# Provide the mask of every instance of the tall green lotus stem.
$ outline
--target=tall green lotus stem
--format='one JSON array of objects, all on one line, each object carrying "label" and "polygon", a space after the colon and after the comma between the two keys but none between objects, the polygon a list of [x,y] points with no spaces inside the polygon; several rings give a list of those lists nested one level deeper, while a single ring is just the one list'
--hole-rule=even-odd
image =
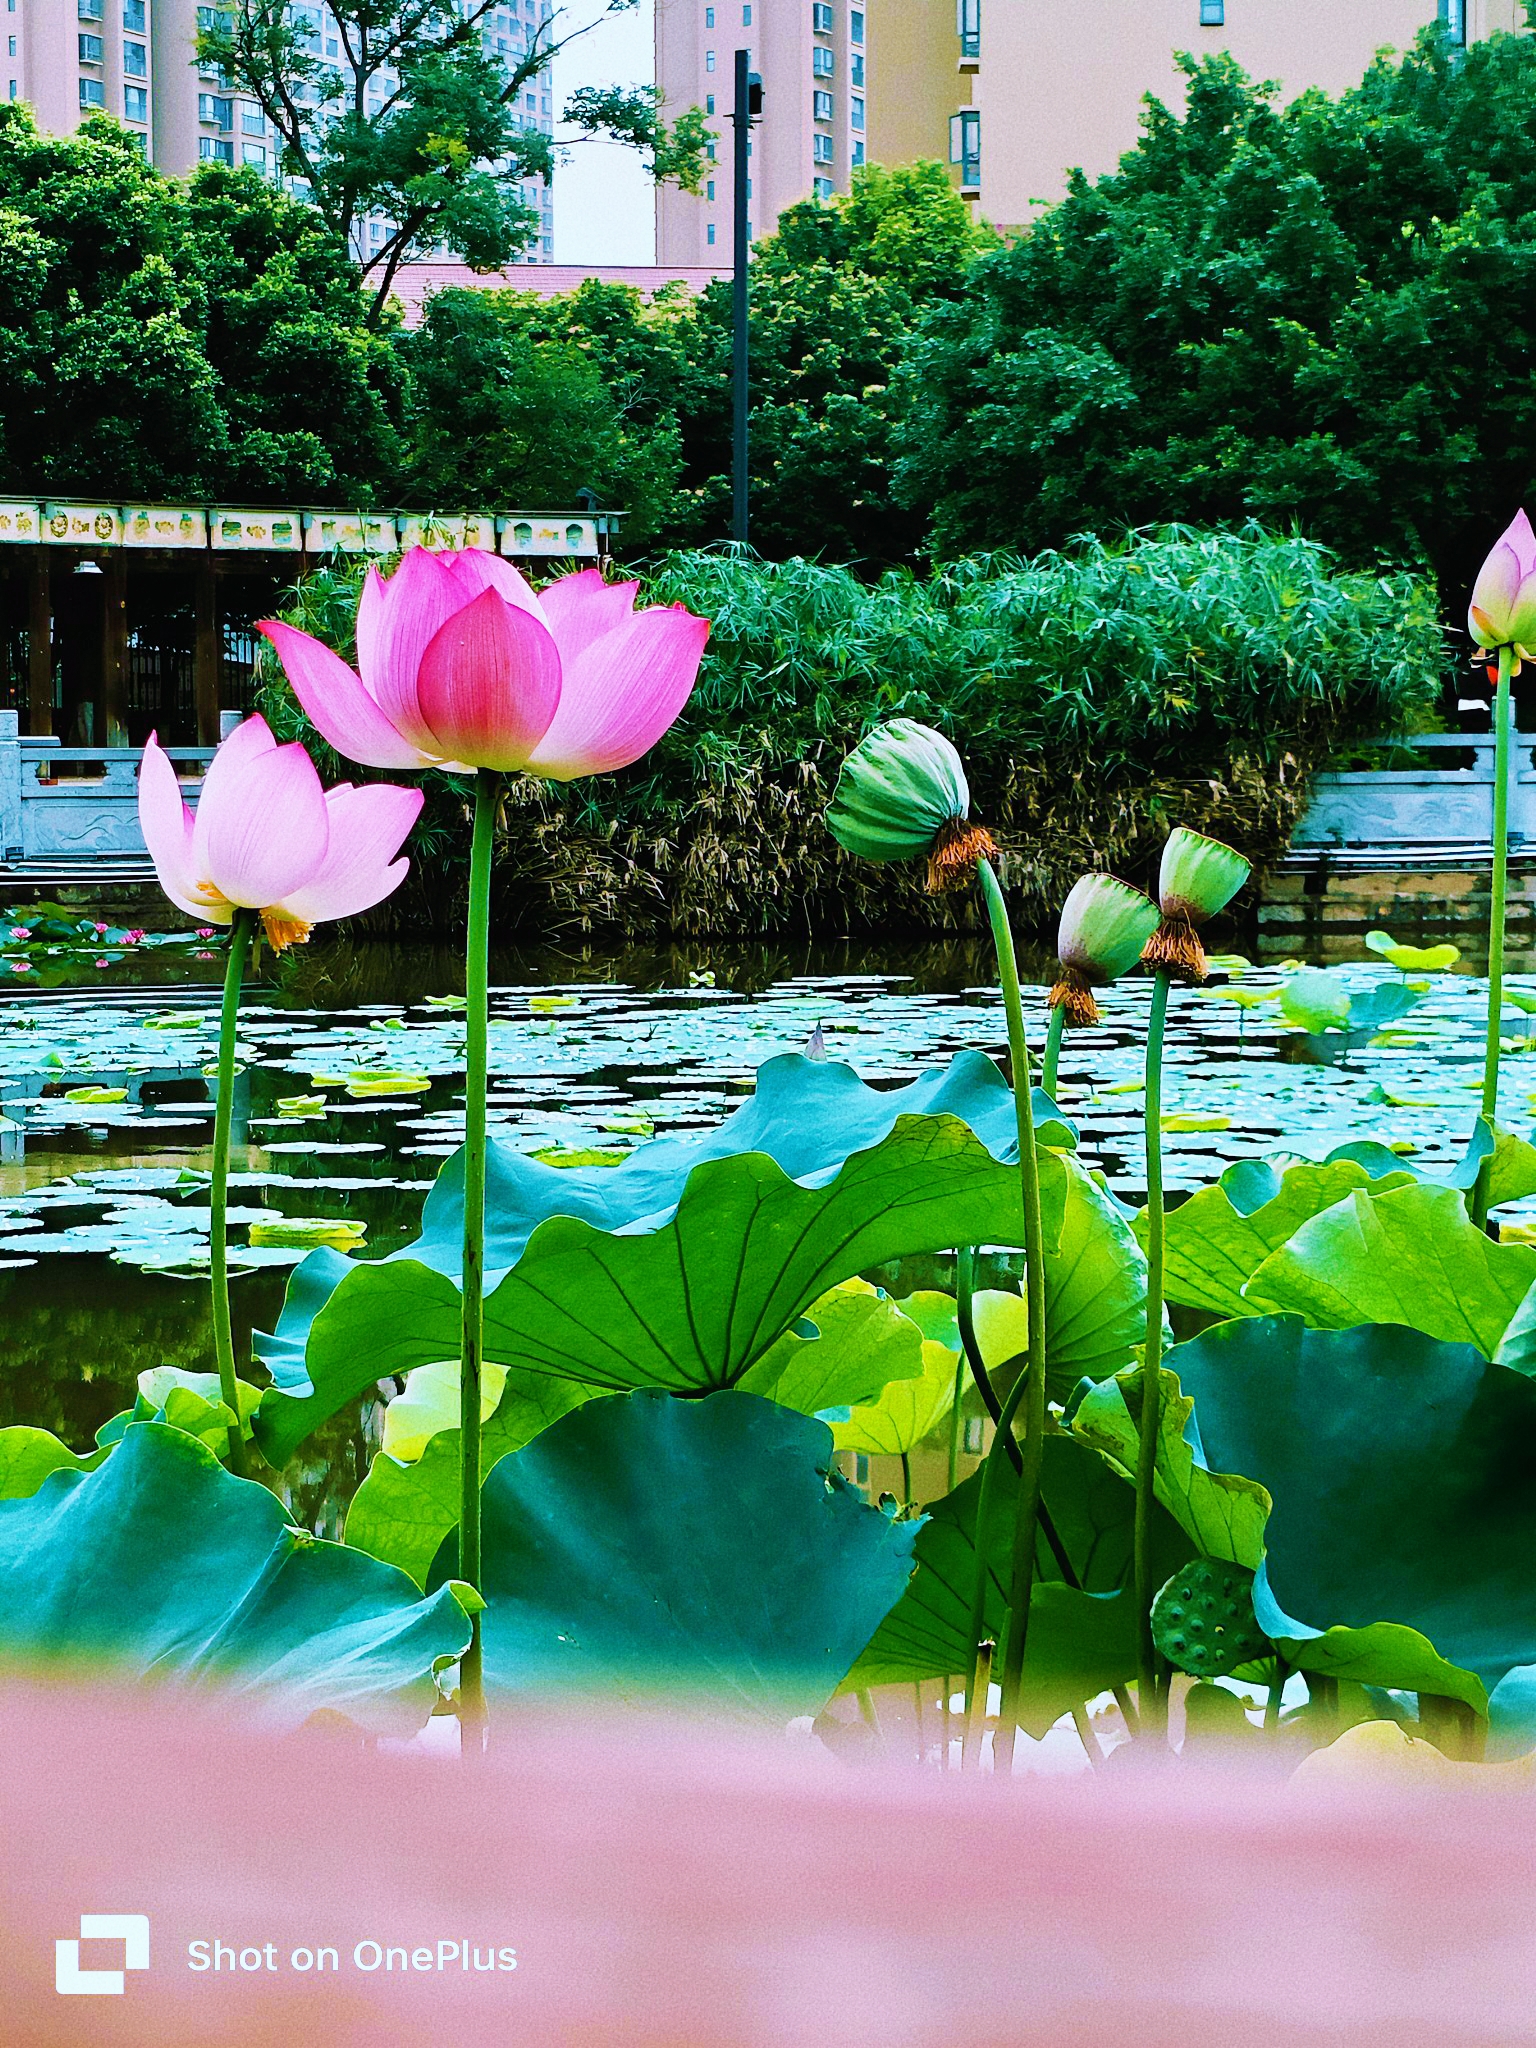
[{"label": "tall green lotus stem", "polygon": [[1066,1019],[1065,1005],[1057,1004],[1051,1008],[1042,1067],[1042,1089],[1054,1101],[1056,1097],[1058,1066]]},{"label": "tall green lotus stem", "polygon": [[[459,1577],[478,1591],[481,1577],[481,1422],[482,1394],[490,884],[495,822],[500,793],[500,776],[483,768],[476,773],[466,946],[466,1081],[461,1360]],[[471,1749],[483,1745],[485,1717],[480,1614],[471,1618],[472,1636],[460,1666],[460,1713],[463,1743]]]},{"label": "tall green lotus stem", "polygon": [[1164,1305],[1165,1225],[1161,1140],[1161,1095],[1163,1051],[1170,983],[1167,969],[1155,971],[1146,1049],[1144,1118],[1147,1182],[1147,1314],[1134,1513],[1134,1577],[1139,1629],[1138,1715],[1142,1728],[1156,1735],[1165,1725],[1165,1702],[1159,1698],[1157,1658],[1152,1629],[1152,1605],[1157,1589],[1153,1582],[1152,1529],[1155,1501],[1155,1474],[1161,1415],[1161,1354]]},{"label": "tall green lotus stem", "polygon": [[227,1214],[232,1115],[235,1080],[237,1027],[242,981],[259,913],[242,907],[235,911],[231,925],[221,1009],[210,1203],[210,1273],[214,1347],[222,1399],[234,1419],[229,1431],[229,1468],[240,1477],[249,1476],[240,1418],[239,1391],[234,1350],[228,1271]]},{"label": "tall green lotus stem", "polygon": [[1026,1274],[1028,1361],[1024,1378],[1022,1464],[1010,1583],[1010,1623],[1003,1669],[1001,1719],[997,1739],[996,1768],[1011,1772],[1018,1701],[1022,1680],[1034,1572],[1046,1415],[1046,1316],[1043,1227],[1032,1101],[1033,1074],[1025,1029],[1015,950],[1003,892],[990,859],[981,859],[976,869],[987,908],[1000,975],[1009,1037],[1018,1140]]},{"label": "tall green lotus stem", "polygon": [[[1491,1129],[1497,1116],[1498,1099],[1507,879],[1511,698],[1510,686],[1515,650],[1508,644],[1499,647],[1495,707],[1495,750],[1493,824],[1493,862],[1489,944],[1486,1037],[1481,1116]],[[1480,1228],[1486,1223],[1491,1187],[1492,1153],[1481,1162],[1473,1193],[1472,1220]]]}]

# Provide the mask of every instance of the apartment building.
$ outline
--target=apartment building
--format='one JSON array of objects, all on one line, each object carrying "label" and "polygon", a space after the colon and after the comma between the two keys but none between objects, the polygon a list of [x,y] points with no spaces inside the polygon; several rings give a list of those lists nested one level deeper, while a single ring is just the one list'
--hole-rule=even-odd
[{"label": "apartment building", "polygon": [[782,209],[801,199],[847,191],[851,170],[864,161],[868,144],[871,16],[879,0],[659,0],[655,0],[657,75],[669,117],[693,105],[703,108],[714,138],[704,193],[696,197],[665,186],[656,190],[657,263],[701,266],[728,260],[732,239],[732,106],[735,51],[744,47],[763,82],[764,117],[752,134],[748,215],[753,236],[772,232]]},{"label": "apartment building", "polygon": [[[9,99],[29,102],[44,132],[71,133],[87,115],[104,111],[123,121],[153,164],[174,176],[209,161],[252,166],[271,178],[279,175],[279,147],[258,103],[194,55],[197,28],[213,26],[218,9],[189,0],[5,0],[6,58],[1,73]],[[511,67],[524,56],[553,11],[552,0],[502,0],[483,21],[485,47]],[[297,0],[289,12],[309,51],[323,60],[340,59],[341,45],[336,19],[319,0]],[[549,135],[553,128],[552,85],[547,67],[527,82],[516,117],[523,126]],[[526,180],[521,195],[540,215],[539,238],[525,260],[548,261],[553,257],[553,197],[545,180]],[[381,215],[360,223],[357,250],[360,260],[385,240],[391,224]],[[325,107],[316,88],[299,86],[295,96],[322,117]],[[376,113],[396,79],[384,71],[368,111]]]},{"label": "apartment building", "polygon": [[1076,0],[862,0],[856,9],[843,0],[656,0],[657,75],[669,113],[700,104],[717,135],[718,172],[701,199],[666,190],[657,195],[657,261],[701,264],[729,257],[731,237],[729,116],[733,50],[748,46],[764,82],[764,116],[753,142],[753,231],[769,232],[785,205],[842,190],[858,162],[945,161],[981,215],[1003,227],[1022,227],[1063,194],[1072,167],[1102,176],[1135,144],[1145,95],[1178,107],[1184,95],[1177,53],[1228,50],[1253,78],[1278,80],[1287,98],[1314,86],[1335,94],[1361,77],[1378,48],[1404,48],[1427,22],[1439,18],[1462,44],[1525,26],[1524,0]]}]

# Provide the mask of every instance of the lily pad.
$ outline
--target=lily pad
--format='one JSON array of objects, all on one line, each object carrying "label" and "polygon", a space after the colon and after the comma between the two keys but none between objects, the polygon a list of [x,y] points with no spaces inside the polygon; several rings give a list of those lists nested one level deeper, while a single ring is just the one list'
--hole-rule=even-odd
[{"label": "lily pad", "polygon": [[483,1640],[487,1689],[493,1700],[581,1695],[611,1704],[667,1697],[707,1701],[716,1714],[772,1723],[820,1711],[908,1583],[917,1524],[891,1521],[836,1476],[826,1427],[757,1397],[731,1391],[695,1401],[641,1392],[586,1404],[495,1465],[483,1491]]},{"label": "lily pad", "polygon": [[24,1498],[33,1494],[47,1477],[56,1470],[89,1471],[99,1464],[106,1453],[100,1449],[85,1456],[78,1455],[49,1431],[25,1426],[0,1428],[0,1500]]},{"label": "lily pad", "polygon": [[150,1422],[131,1425],[117,1450],[93,1473],[54,1472],[29,1499],[0,1502],[0,1655],[40,1665],[83,1667],[169,1687],[238,1694],[269,1724],[295,1728],[317,1712],[341,1713],[373,1732],[405,1734],[419,1726],[435,1699],[434,1669],[467,1647],[469,1621],[450,1590],[425,1598],[402,1572],[299,1531],[265,1487],[230,1476],[206,1447],[178,1429]]},{"label": "lily pad", "polygon": [[876,1401],[892,1383],[914,1380],[924,1371],[924,1333],[902,1305],[892,1301],[867,1282],[856,1278],[844,1282],[808,1306],[805,1314],[740,1381],[743,1391],[759,1394],[805,1414],[820,1414],[823,1410],[860,1407]]}]

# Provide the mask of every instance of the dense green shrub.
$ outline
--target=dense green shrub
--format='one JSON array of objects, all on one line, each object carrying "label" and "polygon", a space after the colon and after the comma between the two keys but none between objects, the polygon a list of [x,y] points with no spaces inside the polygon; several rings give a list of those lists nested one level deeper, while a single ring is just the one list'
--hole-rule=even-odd
[{"label": "dense green shrub", "polygon": [[[874,583],[800,558],[776,565],[728,551],[668,555],[646,576],[646,600],[685,603],[713,621],[699,688],[674,729],[632,770],[561,789],[519,777],[509,790],[502,917],[527,924],[738,933],[898,920],[931,927],[956,912],[919,894],[917,876],[845,861],[821,825],[841,756],[877,719],[903,713],[943,727],[964,752],[981,812],[1014,853],[1012,879],[1029,914],[1045,916],[1078,870],[1095,864],[1145,874],[1172,815],[1236,841],[1263,863],[1284,846],[1313,767],[1341,745],[1422,721],[1441,685],[1442,641],[1430,588],[1412,577],[1340,575],[1317,544],[1248,527],[1231,534],[1176,529],[1039,557],[972,559],[928,578],[893,570]],[[423,822],[427,896],[449,903],[444,862],[462,858],[462,786],[440,776]],[[294,618],[343,646],[355,569],[303,585]],[[285,688],[268,687],[269,714],[289,731],[303,729]]]}]

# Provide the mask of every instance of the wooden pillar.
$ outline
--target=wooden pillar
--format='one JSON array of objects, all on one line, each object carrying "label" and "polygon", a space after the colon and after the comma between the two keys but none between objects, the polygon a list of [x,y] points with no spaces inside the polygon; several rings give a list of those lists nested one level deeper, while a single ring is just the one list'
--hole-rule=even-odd
[{"label": "wooden pillar", "polygon": [[128,745],[127,706],[127,631],[126,608],[127,551],[121,547],[106,553],[102,651],[102,689],[105,745],[120,746]]},{"label": "wooden pillar", "polygon": [[28,638],[29,655],[27,732],[33,736],[46,736],[53,731],[52,666],[51,549],[40,544],[29,553]]},{"label": "wooden pillar", "polygon": [[194,696],[198,746],[213,746],[219,742],[220,652],[214,560],[211,550],[205,550],[198,563],[195,586]]}]

